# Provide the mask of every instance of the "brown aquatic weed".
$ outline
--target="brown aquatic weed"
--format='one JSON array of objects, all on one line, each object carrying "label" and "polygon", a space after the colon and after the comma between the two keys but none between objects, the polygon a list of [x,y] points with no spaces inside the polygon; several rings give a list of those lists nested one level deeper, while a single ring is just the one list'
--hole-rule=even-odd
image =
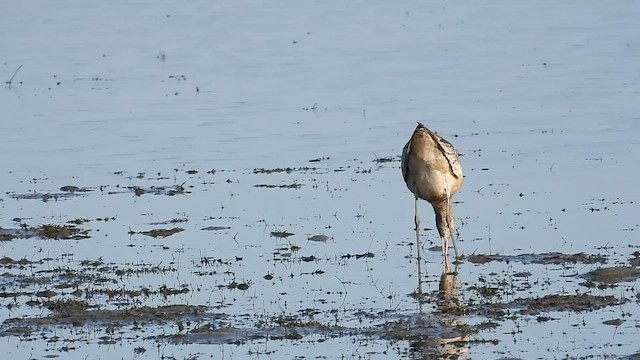
[{"label": "brown aquatic weed", "polygon": [[50,239],[81,239],[88,238],[88,230],[82,230],[72,225],[45,224],[37,228],[36,231],[39,236],[43,238]]},{"label": "brown aquatic weed", "polygon": [[161,228],[157,229],[153,229],[148,231],[137,232],[137,233],[148,236],[156,238],[164,238],[175,234],[184,231],[184,228],[175,227],[174,228],[168,229]]},{"label": "brown aquatic weed", "polygon": [[279,238],[286,238],[295,234],[285,231],[272,231],[270,234],[271,236]]}]

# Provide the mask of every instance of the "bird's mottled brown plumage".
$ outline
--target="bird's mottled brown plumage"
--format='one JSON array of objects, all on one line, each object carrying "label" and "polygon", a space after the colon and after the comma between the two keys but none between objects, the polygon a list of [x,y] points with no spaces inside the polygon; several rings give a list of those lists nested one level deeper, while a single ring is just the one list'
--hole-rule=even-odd
[{"label": "bird's mottled brown plumage", "polygon": [[[451,198],[461,187],[463,180],[463,173],[458,154],[452,144],[434,132],[425,127],[422,123],[419,122],[410,139],[404,147],[402,155],[402,171],[405,182],[410,191],[414,194],[416,202],[416,231],[419,232],[419,218],[417,214],[417,199],[423,199],[432,204],[436,215],[436,224],[442,241],[443,255],[447,256],[448,240],[453,238],[456,226],[452,208]],[[454,249],[458,256],[454,241]],[[419,236],[417,232],[417,241],[419,241]]]}]

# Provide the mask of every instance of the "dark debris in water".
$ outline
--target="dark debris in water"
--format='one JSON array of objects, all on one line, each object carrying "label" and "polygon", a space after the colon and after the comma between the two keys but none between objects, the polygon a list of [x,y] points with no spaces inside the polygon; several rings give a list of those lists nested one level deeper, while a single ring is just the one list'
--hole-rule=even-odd
[{"label": "dark debris in water", "polygon": [[230,326],[221,326],[215,323],[209,324],[196,328],[185,334],[164,336],[169,341],[178,344],[218,344],[222,343],[238,345],[253,341],[268,339],[269,340],[290,340],[292,341],[301,340],[307,336],[320,335],[331,337],[337,337],[353,334],[356,330],[347,329],[334,325],[325,325],[312,321],[307,322],[300,322],[298,326],[288,323],[280,326],[274,322],[273,324],[264,324],[260,327],[242,328]]},{"label": "dark debris in water", "polygon": [[396,341],[409,341],[412,346],[421,348],[420,354],[436,355],[441,353],[443,347],[462,348],[465,344],[478,341],[473,336],[481,330],[482,326],[472,326],[459,322],[444,319],[432,314],[419,314],[384,320],[384,316],[380,314],[370,314],[370,317],[381,319],[381,323],[375,326],[367,327],[350,328],[338,325],[324,323],[314,320],[312,315],[308,316],[302,315],[278,315],[257,323],[255,327],[243,328],[221,324],[219,320],[199,326],[184,334],[166,336],[167,340],[179,344],[217,344],[222,343],[239,345],[249,342],[263,339],[276,340],[301,340],[311,336],[320,336],[321,339],[348,336],[360,336],[372,339],[382,339]]},{"label": "dark debris in water", "polygon": [[62,200],[75,197],[82,196],[86,196],[86,192],[92,191],[92,189],[86,188],[81,188],[73,186],[65,186],[61,188],[61,192],[37,192],[37,191],[26,193],[8,193],[9,197],[18,200],[39,200],[45,202]]},{"label": "dark debris in water", "polygon": [[8,241],[12,240],[16,238],[29,238],[37,236],[37,232],[35,228],[25,227],[27,226],[15,229],[10,229],[0,228],[0,241]]},{"label": "dark debris in water", "polygon": [[191,192],[185,187],[185,183],[180,184],[168,186],[151,186],[146,188],[141,186],[129,186],[125,188],[132,192],[137,196],[142,196],[143,194],[162,195],[170,196],[181,195],[185,195]]},{"label": "dark debris in water", "polygon": [[1,258],[0,259],[0,266],[7,267],[9,268],[15,266],[22,266],[27,265],[32,263],[31,261],[25,258],[23,258],[19,260],[15,260],[10,257],[5,256]]},{"label": "dark debris in water", "polygon": [[584,278],[588,280],[609,284],[613,284],[621,282],[635,281],[636,279],[640,278],[640,270],[632,267],[622,267],[619,266],[615,267],[606,267],[597,269],[587,273],[582,276]]},{"label": "dark debris in water", "polygon": [[317,170],[316,167],[299,167],[295,168],[288,167],[284,168],[275,168],[271,169],[259,168],[255,168],[253,171],[254,174],[264,174],[281,173],[304,172]]},{"label": "dark debris in water", "polygon": [[632,254],[633,256],[633,257],[629,259],[629,261],[630,265],[636,267],[640,267],[640,251],[636,251]]},{"label": "dark debris in water", "polygon": [[74,194],[77,193],[83,193],[88,192],[93,190],[93,189],[85,187],[80,187],[72,185],[67,185],[60,188],[61,191]]},{"label": "dark debris in water", "polygon": [[394,158],[390,156],[387,156],[383,157],[376,157],[374,160],[374,162],[378,163],[382,163],[393,162],[394,160]]},{"label": "dark debris in water", "polygon": [[129,234],[140,234],[156,238],[164,238],[175,234],[184,231],[184,228],[175,227],[174,228],[168,229],[162,228],[154,229],[146,231],[142,231],[138,232],[130,231]]},{"label": "dark debris in water", "polygon": [[617,318],[616,319],[612,319],[604,321],[603,320],[603,324],[613,326],[618,326],[622,325],[625,321],[621,319]]},{"label": "dark debris in water", "polygon": [[587,294],[563,295],[554,294],[536,298],[526,298],[514,300],[511,304],[520,307],[524,307],[522,313],[530,315],[536,315],[542,312],[559,311],[564,311],[581,312],[598,310],[604,307],[618,305],[625,302],[613,296],[599,296]]},{"label": "dark debris in water", "polygon": [[90,307],[89,303],[83,300],[67,299],[59,299],[61,300],[47,301],[43,304],[46,308],[52,311],[56,314],[71,316],[74,314],[81,313],[89,309]]},{"label": "dark debris in water", "polygon": [[398,320],[385,322],[381,325],[368,330],[367,335],[384,339],[409,341],[412,347],[420,349],[419,353],[428,356],[428,358],[441,358],[441,352],[446,343],[450,343],[455,342],[459,346],[463,344],[473,342],[473,335],[477,334],[481,328],[480,326],[471,326],[467,324],[446,318],[440,317],[434,314],[416,314],[408,316],[402,316]]},{"label": "dark debris in water", "polygon": [[48,316],[29,318],[10,318],[4,321],[3,328],[0,332],[2,336],[30,333],[35,330],[34,327],[51,325],[55,326],[66,325],[82,326],[87,323],[108,324],[112,326],[120,322],[122,326],[135,322],[164,322],[189,319],[193,320],[202,319],[206,316],[211,318],[212,314],[207,314],[207,307],[200,305],[171,305],[155,307],[144,306],[135,308],[119,310],[91,310],[87,302],[75,300],[62,300],[58,301],[49,301],[45,303],[53,312]]},{"label": "dark debris in water", "polygon": [[172,219],[163,221],[155,222],[151,222],[150,225],[162,225],[173,224],[184,223],[188,222],[188,219],[186,218],[174,218]]},{"label": "dark debris in water", "polygon": [[0,228],[0,241],[7,241],[15,239],[23,239],[37,237],[44,239],[69,240],[76,240],[85,239],[90,237],[88,234],[89,230],[82,229],[73,224],[46,224],[35,227],[27,226],[29,225],[23,223],[20,228],[10,229]]},{"label": "dark debris in water", "polygon": [[295,234],[285,231],[273,231],[269,234],[273,237],[280,238],[286,238]]},{"label": "dark debris in water", "polygon": [[[613,296],[603,296],[587,294],[553,294],[540,297],[519,298],[511,301],[504,302],[500,301],[502,298],[497,288],[485,287],[477,287],[476,290],[486,299],[479,302],[472,301],[466,304],[457,303],[454,314],[461,315],[476,315],[498,320],[502,321],[510,318],[514,318],[518,313],[521,316],[536,316],[536,320],[540,322],[553,320],[557,319],[540,315],[549,312],[573,312],[577,313],[594,311],[606,307],[619,305],[627,301]],[[428,304],[430,298],[420,300]],[[446,313],[451,313],[447,306]]]},{"label": "dark debris in water", "polygon": [[291,189],[297,189],[303,186],[303,184],[297,183],[293,182],[295,183],[287,184],[281,184],[277,185],[271,184],[258,184],[254,185],[254,187],[261,188],[270,188]]},{"label": "dark debris in water", "polygon": [[357,259],[366,258],[373,258],[374,256],[374,254],[370,252],[365,252],[367,253],[357,254],[350,254],[342,255],[341,258],[344,259],[349,259],[353,258]]},{"label": "dark debris in water", "polygon": [[[186,182],[183,183],[174,185],[158,186],[155,185],[147,187],[139,185],[124,186],[116,185],[114,189],[107,189],[106,186],[101,188],[107,195],[113,195],[127,193],[133,193],[134,195],[139,197],[146,194],[155,195],[175,196],[176,195],[186,195],[191,193],[190,189],[194,186],[185,186]],[[161,178],[161,180],[165,180],[165,178]]]},{"label": "dark debris in water", "polygon": [[203,228],[202,229],[202,230],[207,231],[214,231],[227,230],[232,228],[228,226],[208,226]]},{"label": "dark debris in water", "polygon": [[326,235],[322,234],[319,234],[308,237],[309,242],[310,241],[319,242],[325,242],[330,238]]},{"label": "dark debris in water", "polygon": [[554,252],[549,253],[510,255],[499,255],[477,254],[471,255],[467,257],[467,260],[472,263],[479,264],[495,261],[508,263],[511,262],[519,262],[525,264],[575,264],[579,263],[584,264],[606,263],[608,260],[606,256],[598,254],[596,255],[591,255],[583,253],[572,254],[566,254]]},{"label": "dark debris in water", "polygon": [[88,230],[83,230],[73,225],[64,225],[50,224],[46,224],[38,227],[36,230],[39,236],[46,239],[73,239],[75,240],[88,238]]},{"label": "dark debris in water", "polygon": [[220,288],[236,289],[241,290],[246,290],[252,285],[248,282],[241,282],[239,283],[234,280],[230,283],[226,285],[219,285]]}]

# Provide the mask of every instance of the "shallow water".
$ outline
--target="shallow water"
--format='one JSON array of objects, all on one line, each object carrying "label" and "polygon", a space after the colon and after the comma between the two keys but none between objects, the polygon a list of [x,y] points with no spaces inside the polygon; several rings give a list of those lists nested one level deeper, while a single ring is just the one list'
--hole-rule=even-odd
[{"label": "shallow water", "polygon": [[[83,300],[94,310],[121,310],[174,305],[208,306],[205,317],[176,316],[137,326],[127,319],[46,326],[0,338],[8,355],[20,357],[107,358],[192,358],[295,357],[396,358],[455,354],[470,358],[618,357],[638,353],[638,279],[609,284],[589,283],[582,275],[601,267],[628,266],[638,250],[638,195],[635,187],[639,149],[640,44],[637,40],[639,4],[621,1],[616,3],[536,4],[413,3],[222,3],[157,4],[42,2],[2,5],[0,78],[9,82],[0,91],[2,109],[0,228],[13,230],[80,219],[90,238],[77,240],[18,238],[0,242],[1,256],[23,263],[0,262],[2,293],[4,333],[11,327],[8,319],[41,319],[55,314],[44,301]],[[460,235],[459,248],[466,258],[457,268],[456,289],[446,301],[438,297],[442,271],[439,251],[426,251],[423,303],[412,296],[417,286],[412,198],[401,179],[398,156],[419,119],[457,146],[465,172],[465,184],[454,200]],[[614,297],[618,302],[597,309],[545,308],[536,315],[516,300],[576,294]],[[565,261],[536,263],[528,258],[554,252],[606,257],[604,262]],[[166,237],[149,237],[141,232],[179,227],[185,230]],[[509,261],[471,262],[472,254],[505,255]],[[424,201],[420,209],[424,226],[434,228],[432,210]],[[435,230],[422,232],[426,249],[439,243]],[[70,194],[60,188],[70,185],[92,190]],[[324,241],[307,240],[318,233],[329,237]],[[272,236],[273,231],[293,233],[285,238]],[[505,314],[487,313],[495,306]]]}]

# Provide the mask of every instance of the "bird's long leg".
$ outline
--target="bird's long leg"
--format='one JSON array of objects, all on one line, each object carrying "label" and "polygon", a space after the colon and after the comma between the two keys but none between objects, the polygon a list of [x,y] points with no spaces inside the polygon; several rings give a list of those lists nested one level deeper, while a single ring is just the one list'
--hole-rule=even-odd
[{"label": "bird's long leg", "polygon": [[453,225],[455,220],[454,217],[452,210],[451,202],[451,198],[449,189],[448,186],[445,190],[447,199],[447,225],[449,228],[449,235],[452,241],[452,244],[454,248],[455,259],[457,260],[459,256],[457,249],[456,242],[454,238],[455,227]]},{"label": "bird's long leg", "polygon": [[418,213],[418,198],[416,195],[415,200],[415,218],[414,218],[416,229],[416,236],[417,254],[417,258],[419,262],[421,259],[421,251],[420,240],[419,235],[420,221]]},{"label": "bird's long leg", "polygon": [[447,258],[448,256],[448,239],[443,237],[441,239],[441,245],[443,253],[443,257]]},{"label": "bird's long leg", "polygon": [[422,281],[421,258],[421,246],[419,236],[420,220],[418,214],[418,198],[416,195],[415,200],[415,220],[414,218],[416,229],[416,239],[417,261],[418,283],[417,293],[419,297],[418,299],[419,309],[420,313],[422,313]]}]

